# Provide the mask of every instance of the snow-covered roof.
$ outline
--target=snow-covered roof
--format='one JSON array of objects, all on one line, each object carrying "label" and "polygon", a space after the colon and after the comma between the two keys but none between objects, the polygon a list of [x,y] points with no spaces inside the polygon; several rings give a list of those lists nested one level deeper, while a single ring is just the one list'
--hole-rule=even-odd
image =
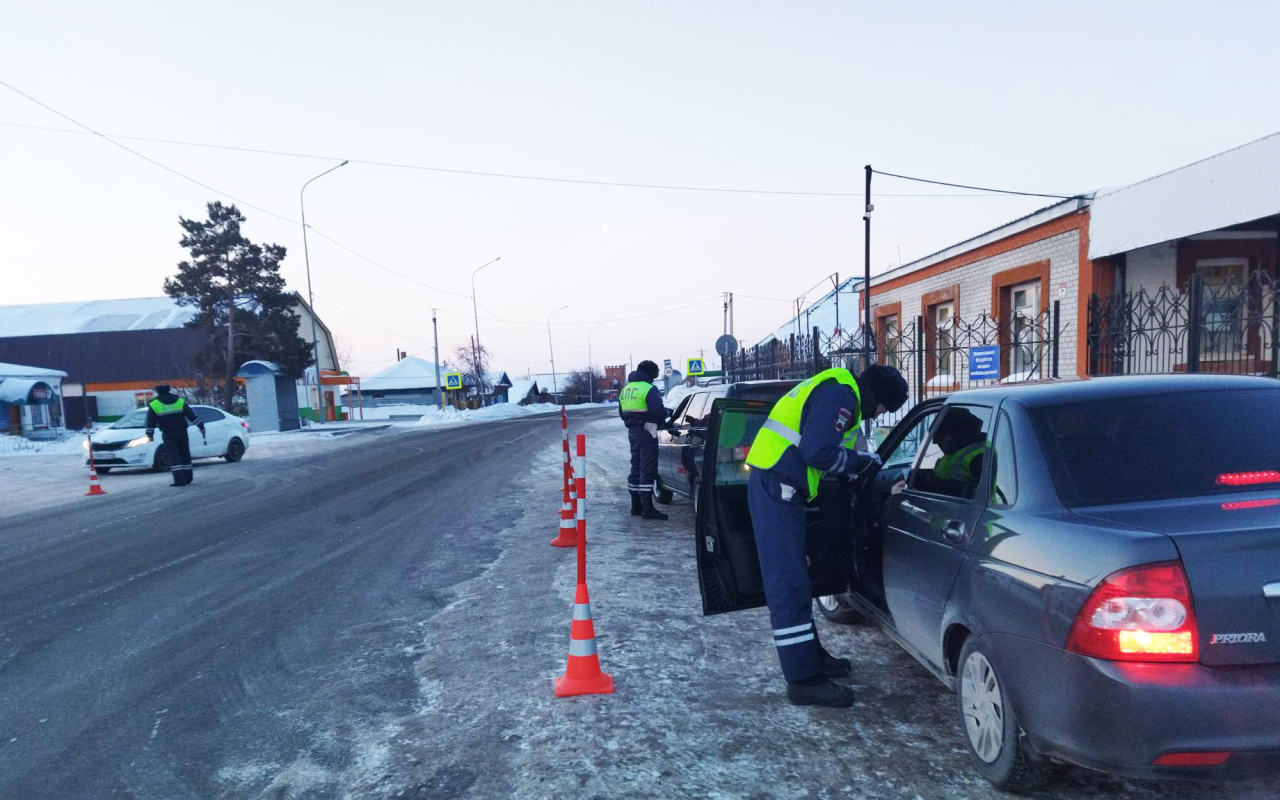
[{"label": "snow-covered roof", "polygon": [[35,367],[10,363],[0,362],[0,378],[13,377],[29,378],[44,377],[53,377],[64,378],[68,377],[68,373],[59,370]]},{"label": "snow-covered roof", "polygon": [[531,379],[520,379],[512,382],[507,394],[508,399],[512,402],[518,402],[527,397],[538,388],[538,381]]},{"label": "snow-covered roof", "polygon": [[[436,380],[436,365],[432,362],[412,356],[408,356],[370,377],[361,379],[361,390],[368,391],[417,389],[435,389],[437,385]],[[440,371],[442,376],[447,370],[441,367]]]},{"label": "snow-covered roof", "polygon": [[545,373],[533,373],[529,375],[530,379],[535,380],[540,388],[544,391],[549,392],[553,391],[553,385],[556,392],[565,390],[571,379],[573,370],[567,369],[563,371],[557,370],[555,374],[549,372]]},{"label": "snow-covered roof", "polygon": [[172,297],[128,299],[4,306],[0,308],[0,337],[11,337],[119,331],[154,330],[184,327],[197,313],[197,308],[178,305]]},{"label": "snow-covered roof", "polygon": [[492,387],[509,386],[513,383],[505,371],[493,371],[486,373],[487,383]]},{"label": "snow-covered roof", "polygon": [[1280,213],[1280,188],[1272,178],[1280,172],[1280,132],[1180,168],[1110,192],[1100,193],[1092,203],[1089,233],[1089,259],[1095,259],[1204,232],[1212,231]]}]

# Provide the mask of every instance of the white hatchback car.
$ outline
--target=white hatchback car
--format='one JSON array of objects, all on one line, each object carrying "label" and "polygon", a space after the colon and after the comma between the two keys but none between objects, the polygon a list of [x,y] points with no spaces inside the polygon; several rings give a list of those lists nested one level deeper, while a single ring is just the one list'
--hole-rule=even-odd
[{"label": "white hatchback car", "polygon": [[[154,441],[148,441],[145,434],[147,409],[139,409],[126,415],[108,427],[91,435],[93,457],[98,473],[109,473],[113,468],[134,467],[148,467],[154,470],[168,472],[170,465],[167,449],[163,445],[163,436],[160,430],[156,429]],[[223,457],[229,462],[239,461],[248,447],[250,426],[246,420],[229,414],[215,407],[204,405],[192,405],[192,409],[204,423],[206,435],[203,439],[193,424],[188,430],[192,459]],[[87,452],[90,445],[87,440],[84,447]]]}]

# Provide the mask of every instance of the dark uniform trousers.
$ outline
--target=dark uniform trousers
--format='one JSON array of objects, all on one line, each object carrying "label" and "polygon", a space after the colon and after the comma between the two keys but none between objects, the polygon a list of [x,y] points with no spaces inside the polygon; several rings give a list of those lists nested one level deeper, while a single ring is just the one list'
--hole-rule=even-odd
[{"label": "dark uniform trousers", "polygon": [[188,430],[184,427],[173,431],[163,431],[163,443],[168,453],[171,473],[175,484],[190,484],[193,480],[193,470],[192,466]]},{"label": "dark uniform trousers", "polygon": [[654,488],[657,473],[658,445],[656,435],[644,426],[627,428],[631,454],[631,469],[628,479],[628,490],[634,492],[651,492]]},{"label": "dark uniform trousers", "polygon": [[805,488],[796,489],[790,499],[784,499],[785,488],[768,470],[753,469],[748,481],[748,500],[775,644],[785,679],[797,682],[821,675],[821,648],[812,615],[812,589],[806,565]]}]

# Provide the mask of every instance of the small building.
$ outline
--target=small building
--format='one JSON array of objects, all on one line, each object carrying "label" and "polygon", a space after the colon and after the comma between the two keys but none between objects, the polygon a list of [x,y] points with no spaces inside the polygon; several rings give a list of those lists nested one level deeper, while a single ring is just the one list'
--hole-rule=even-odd
[{"label": "small building", "polygon": [[507,402],[519,405],[528,405],[539,402],[540,393],[537,381],[532,379],[519,379],[513,381],[507,392]]},{"label": "small building", "polygon": [[236,376],[244,380],[248,414],[251,430],[256,432],[298,430],[301,426],[301,422],[295,381],[284,374],[280,367],[272,362],[263,360],[251,360],[242,365]]},{"label": "small building", "polygon": [[53,437],[66,428],[62,402],[62,380],[67,377],[65,371],[0,362],[0,435],[19,435],[29,438]]},{"label": "small building", "polygon": [[361,379],[361,386],[364,396],[364,405],[374,407],[398,404],[436,406],[440,405],[440,393],[436,380],[437,370],[442,378],[447,370],[442,367],[438,369],[435,363],[413,356],[408,356],[369,377]]},{"label": "small building", "polygon": [[512,382],[505,371],[495,371],[487,374],[486,379],[489,389],[482,396],[483,405],[489,405],[509,402],[508,392],[512,386]]}]

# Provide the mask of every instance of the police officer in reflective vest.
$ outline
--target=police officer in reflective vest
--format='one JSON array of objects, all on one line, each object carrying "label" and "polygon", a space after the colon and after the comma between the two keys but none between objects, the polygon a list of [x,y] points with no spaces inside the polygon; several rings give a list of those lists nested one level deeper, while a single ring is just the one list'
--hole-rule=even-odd
[{"label": "police officer in reflective vest", "polygon": [[197,424],[203,438],[205,434],[204,424],[186,403],[185,399],[172,392],[169,385],[161,384],[154,387],[156,397],[149,403],[146,424],[146,434],[149,440],[154,440],[154,431],[158,427],[163,435],[163,444],[168,454],[173,487],[189,485],[193,480],[193,473],[188,435],[188,423]]},{"label": "police officer in reflective vest", "polygon": [[657,430],[667,427],[669,414],[663,403],[661,393],[653,384],[659,374],[659,369],[655,362],[646,360],[639,363],[636,370],[630,373],[628,381],[619,394],[619,412],[628,433],[631,456],[631,469],[628,480],[628,488],[631,498],[631,515],[640,515],[647,520],[667,520],[668,516],[653,507],[653,494],[657,473],[658,448]]},{"label": "police officer in reflective vest", "polygon": [[860,421],[899,409],[907,400],[907,385],[901,374],[891,366],[871,365],[856,380],[847,369],[828,369],[798,384],[778,401],[753,441],[746,463],[752,468],[748,484],[748,500],[775,644],[787,684],[788,699],[794,704],[848,707],[855,701],[852,690],[829,680],[851,672],[850,661],[832,656],[820,646],[812,616],[812,590],[806,563],[805,506],[817,497],[819,482],[824,474],[851,476],[880,462],[876,454],[854,451]]},{"label": "police officer in reflective vest", "polygon": [[988,451],[985,433],[982,429],[982,420],[961,406],[951,406],[946,412],[934,436],[934,441],[944,454],[937,461],[932,472],[933,483],[941,481],[951,485],[940,487],[943,491],[972,499],[976,491]]}]

